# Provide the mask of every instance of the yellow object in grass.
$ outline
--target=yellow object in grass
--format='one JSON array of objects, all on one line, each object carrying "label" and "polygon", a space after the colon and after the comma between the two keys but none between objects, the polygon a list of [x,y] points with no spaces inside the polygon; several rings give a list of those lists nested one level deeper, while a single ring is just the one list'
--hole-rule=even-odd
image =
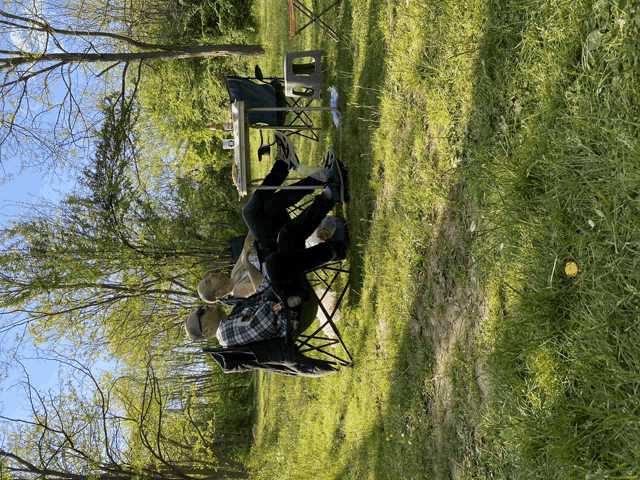
[{"label": "yellow object in grass", "polygon": [[575,277],[579,272],[579,268],[576,262],[570,261],[565,266],[565,273],[570,277]]}]

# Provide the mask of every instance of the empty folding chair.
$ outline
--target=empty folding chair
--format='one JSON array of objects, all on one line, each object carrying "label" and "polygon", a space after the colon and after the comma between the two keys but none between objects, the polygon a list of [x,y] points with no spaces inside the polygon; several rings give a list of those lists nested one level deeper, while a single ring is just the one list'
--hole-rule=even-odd
[{"label": "empty folding chair", "polygon": [[[300,0],[288,0],[290,21],[290,33],[289,38],[292,39],[304,30],[304,29],[313,24],[317,25],[328,35],[336,41],[342,40],[339,34],[322,18],[325,14],[336,6],[342,0],[337,0],[332,3],[321,11],[316,14],[313,9],[308,7]],[[309,19],[309,20],[300,27],[296,29],[295,12],[296,11]],[[311,3],[315,6],[316,2],[315,0]]]},{"label": "empty folding chair", "polygon": [[[286,110],[276,111],[254,111],[249,113],[248,118],[249,125],[254,128],[260,128],[262,140],[262,130],[275,129],[286,132],[290,135],[297,135],[317,141],[318,136],[312,120],[307,111],[293,110],[298,107],[304,107],[300,98],[287,98],[284,93],[284,89],[281,79],[277,78],[262,79],[258,78],[254,79],[236,76],[225,77],[231,104],[237,101],[243,101],[245,110],[265,108],[286,108]],[[264,141],[262,141],[260,154],[266,154]]]}]

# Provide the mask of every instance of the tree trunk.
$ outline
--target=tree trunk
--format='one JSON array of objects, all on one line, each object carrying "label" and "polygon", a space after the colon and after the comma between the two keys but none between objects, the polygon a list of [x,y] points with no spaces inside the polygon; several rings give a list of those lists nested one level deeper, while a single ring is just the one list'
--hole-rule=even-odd
[{"label": "tree trunk", "polygon": [[15,56],[3,60],[4,67],[32,63],[58,62],[65,64],[79,62],[106,62],[110,63],[140,60],[166,60],[220,56],[232,56],[236,55],[251,56],[260,56],[264,54],[264,49],[258,45],[205,45],[188,47],[176,46],[174,50],[168,50],[126,53],[51,53],[39,55]]}]

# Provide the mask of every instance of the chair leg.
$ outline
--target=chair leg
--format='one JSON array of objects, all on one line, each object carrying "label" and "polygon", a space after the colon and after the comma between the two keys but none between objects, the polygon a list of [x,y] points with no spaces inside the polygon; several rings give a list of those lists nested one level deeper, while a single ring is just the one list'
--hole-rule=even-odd
[{"label": "chair leg", "polygon": [[[310,334],[305,334],[299,335],[296,345],[301,353],[314,352],[314,351],[332,359],[342,366],[347,366],[352,367],[354,364],[353,359],[341,336],[338,328],[334,320],[336,314],[349,286],[348,278],[336,299],[333,307],[330,312],[326,309],[321,300],[323,298],[318,298],[318,305],[324,314],[326,320]],[[341,262],[333,262],[317,269],[312,272],[321,282],[325,289],[322,297],[333,287],[340,273],[346,273],[348,276],[349,270],[340,268]],[[325,336],[323,331],[326,326],[329,326],[335,338],[329,338]],[[334,347],[341,346],[341,354],[327,350],[328,347]],[[322,275],[318,274],[318,270],[322,272]],[[329,278],[321,278],[324,276]]]},{"label": "chair leg", "polygon": [[[313,127],[313,121],[309,115],[309,113],[305,111],[294,111],[290,114],[293,114],[293,119],[287,122],[287,126],[294,126],[299,125],[304,126]],[[319,141],[319,136],[314,130],[297,130],[294,134],[316,141]],[[290,107],[309,107],[314,99],[310,99],[303,103],[301,98],[288,98]]]},{"label": "chair leg", "polygon": [[341,37],[325,22],[321,18],[324,14],[338,4],[342,0],[337,0],[317,14],[307,7],[299,0],[290,0],[289,5],[291,22],[293,22],[293,7],[298,10],[310,20],[301,27],[294,31],[293,23],[291,25],[290,39],[294,37],[300,33],[311,24],[315,23],[328,35],[336,41],[342,41]]}]

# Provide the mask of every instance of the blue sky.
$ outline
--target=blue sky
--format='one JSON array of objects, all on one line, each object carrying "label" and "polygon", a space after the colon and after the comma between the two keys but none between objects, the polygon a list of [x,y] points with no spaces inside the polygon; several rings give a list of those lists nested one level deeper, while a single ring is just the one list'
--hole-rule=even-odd
[{"label": "blue sky", "polygon": [[[0,150],[0,223],[3,227],[11,217],[21,213],[26,208],[24,204],[37,202],[40,197],[56,203],[69,190],[72,183],[66,175],[60,172],[60,168],[37,171],[20,169],[20,158],[9,158],[7,153]],[[0,33],[0,43],[3,49],[42,52],[45,48],[44,40],[49,34],[39,33],[25,34],[22,30],[5,26]],[[22,397],[20,389],[15,386],[19,378],[17,369],[9,378],[0,378],[0,412],[7,416],[23,416],[24,412],[20,408]],[[56,362],[40,360],[25,360],[24,364],[28,371],[31,382],[34,386],[45,391],[58,384],[57,366]],[[15,9],[12,13],[28,16],[47,14],[48,10],[57,8],[58,3],[35,0],[31,2],[20,2],[12,4]],[[89,86],[93,76],[84,77],[84,69],[78,68],[71,73],[72,84],[76,93],[75,100],[91,103],[91,98],[82,92],[94,92]],[[35,126],[45,128],[48,120],[58,122],[57,111],[42,115],[46,108],[42,106],[41,99],[29,104],[29,114],[27,118],[36,117],[44,123],[36,122]],[[16,344],[16,336],[22,333],[15,329],[4,334],[0,333],[0,362],[5,358],[7,350]],[[66,91],[66,82],[52,82],[48,86],[52,93],[50,100],[52,104],[61,103],[62,96]],[[67,50],[73,51],[75,42],[80,40],[74,37],[59,36],[58,40],[62,42]],[[34,352],[27,346],[21,344],[21,357],[26,358],[35,356]],[[49,51],[56,51],[56,44],[49,39],[47,43]],[[69,169],[71,162],[67,162],[65,167]],[[83,154],[77,160],[88,157]],[[4,98],[8,105],[10,99]],[[31,84],[37,80],[29,80]],[[95,66],[100,70],[104,67]],[[56,11],[56,16],[61,13]],[[18,89],[19,94],[23,91]]]},{"label": "blue sky", "polygon": [[[69,189],[70,182],[60,181],[58,177],[45,176],[40,172],[20,171],[18,167],[5,163],[0,170],[0,179],[6,179],[5,183],[0,186],[0,223],[4,226],[11,216],[20,213],[24,208],[15,206],[16,202],[33,202],[40,198],[46,198],[53,201],[59,200],[62,194]],[[17,384],[19,377],[19,372],[16,368],[8,378],[1,380],[0,413],[10,417],[24,417],[26,413],[22,408],[23,395],[22,390]],[[32,359],[26,359],[23,363],[29,374],[32,385],[43,391],[56,386],[58,382],[56,362]],[[2,345],[0,350],[3,355],[6,350],[11,347],[18,332],[10,332],[0,338]],[[28,348],[23,348],[20,353],[25,357],[33,357],[34,353]]]},{"label": "blue sky", "polygon": [[0,222],[3,226],[7,220],[7,216],[19,211],[9,205],[13,202],[31,202],[35,200],[35,197],[43,197],[52,200],[60,199],[60,195],[55,190],[67,191],[70,183],[61,181],[58,177],[40,172],[26,171],[21,172],[18,167],[4,163],[0,169],[0,178],[6,179],[6,182],[0,186],[1,197],[0,206]]},{"label": "blue sky", "polygon": [[[8,378],[2,380],[2,393],[0,403],[0,413],[11,418],[27,418],[31,412],[25,401],[24,388],[18,383],[22,377],[17,370],[11,373]],[[57,362],[50,361],[31,359],[21,361],[28,373],[30,383],[41,392],[46,392],[50,389],[54,389],[58,385]]]}]

